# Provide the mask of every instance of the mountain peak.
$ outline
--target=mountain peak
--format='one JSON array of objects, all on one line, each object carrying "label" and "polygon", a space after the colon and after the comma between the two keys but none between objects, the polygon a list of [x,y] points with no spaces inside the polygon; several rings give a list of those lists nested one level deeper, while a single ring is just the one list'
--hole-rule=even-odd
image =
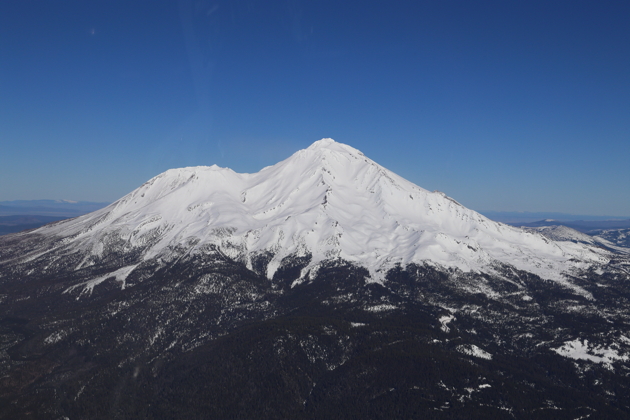
[{"label": "mountain peak", "polygon": [[337,152],[345,154],[349,154],[357,156],[364,156],[362,152],[348,145],[341,143],[337,142],[330,138],[324,138],[314,142],[306,149],[303,151],[312,152],[317,152],[330,151]]},{"label": "mountain peak", "polygon": [[323,138],[319,140],[312,143],[308,148],[308,149],[312,150],[330,147],[331,145],[338,144],[334,139],[330,138]]}]

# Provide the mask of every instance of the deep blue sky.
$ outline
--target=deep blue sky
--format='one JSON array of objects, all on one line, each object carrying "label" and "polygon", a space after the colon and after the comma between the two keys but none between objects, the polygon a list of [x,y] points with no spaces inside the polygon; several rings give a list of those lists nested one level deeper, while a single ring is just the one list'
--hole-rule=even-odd
[{"label": "deep blue sky", "polygon": [[630,1],[531,0],[467,1],[253,1],[118,1],[22,0],[0,2],[0,200],[32,199],[115,200],[167,168],[217,164],[242,172],[255,172],[326,136],[354,146],[376,161],[425,188],[442,190],[468,207],[478,210],[558,211],[567,213],[630,216]]}]

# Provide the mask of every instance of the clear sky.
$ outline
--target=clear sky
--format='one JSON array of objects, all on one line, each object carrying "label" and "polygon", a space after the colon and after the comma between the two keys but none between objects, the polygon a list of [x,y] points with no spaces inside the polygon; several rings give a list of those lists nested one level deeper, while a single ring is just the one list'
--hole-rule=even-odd
[{"label": "clear sky", "polygon": [[408,1],[186,0],[178,1],[12,0],[0,2],[0,200],[35,199],[114,201],[162,171],[175,167],[218,164],[242,172],[255,172],[326,136],[357,148],[382,165],[429,190],[439,189],[473,210],[552,211],[579,214],[630,216],[630,1],[592,0]]}]

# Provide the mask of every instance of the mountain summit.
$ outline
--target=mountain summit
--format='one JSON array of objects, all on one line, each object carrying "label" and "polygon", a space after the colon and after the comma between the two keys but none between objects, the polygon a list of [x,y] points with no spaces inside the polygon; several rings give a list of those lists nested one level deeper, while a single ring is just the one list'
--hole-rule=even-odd
[{"label": "mountain summit", "polygon": [[76,219],[41,228],[36,233],[58,238],[68,252],[86,253],[75,269],[98,263],[104,253],[125,251],[140,256],[135,263],[154,258],[170,258],[169,254],[184,247],[187,253],[204,253],[212,246],[233,259],[244,262],[249,269],[253,269],[253,258],[265,252],[271,257],[262,274],[271,279],[286,259],[309,256],[310,262],[302,270],[297,282],[313,276],[322,262],[339,258],[368,269],[372,281],[382,282],[388,270],[411,263],[428,264],[461,270],[494,273],[498,264],[505,264],[571,286],[563,276],[575,269],[608,262],[609,254],[600,248],[567,242],[553,242],[538,234],[494,222],[462,205],[438,191],[428,192],[379,165],[353,147],[323,138],[285,160],[253,174],[241,174],[219,166],[181,168],[164,172],[106,208]]}]

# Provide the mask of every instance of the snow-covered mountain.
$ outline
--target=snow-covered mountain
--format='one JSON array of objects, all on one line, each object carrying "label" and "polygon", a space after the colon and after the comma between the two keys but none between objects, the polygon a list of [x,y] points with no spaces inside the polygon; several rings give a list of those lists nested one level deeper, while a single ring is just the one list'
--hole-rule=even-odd
[{"label": "snow-covered mountain", "polygon": [[[310,263],[303,269],[298,282],[314,275],[322,262],[332,259],[341,259],[368,268],[372,281],[382,281],[386,272],[398,264],[423,263],[470,272],[494,272],[497,263],[503,263],[545,278],[566,283],[564,274],[596,264],[606,264],[610,258],[609,253],[600,248],[580,243],[550,241],[543,235],[492,221],[439,192],[430,192],[413,184],[379,165],[352,147],[324,138],[283,161],[253,174],[242,174],[217,166],[174,169],[162,173],[111,205],[88,215],[40,228],[36,233],[61,239],[51,250],[61,247],[69,252],[85,252],[76,269],[98,262],[104,255],[116,251],[133,252],[142,257],[134,262],[155,258],[169,258],[171,251],[185,247],[190,254],[207,252],[209,246],[215,246],[224,254],[252,268],[252,257],[269,252],[271,257],[264,274],[271,279],[285,258],[311,255]],[[41,249],[33,249],[33,257],[41,254]]]},{"label": "snow-covered mountain", "polygon": [[169,170],[112,204],[87,215],[0,238],[0,419],[204,418],[263,419],[413,419],[421,417],[487,419],[630,418],[630,259],[626,250],[567,228],[544,228],[529,231],[491,221],[439,192],[429,192],[387,170],[350,147],[325,138],[279,163],[251,175],[213,166]]}]

